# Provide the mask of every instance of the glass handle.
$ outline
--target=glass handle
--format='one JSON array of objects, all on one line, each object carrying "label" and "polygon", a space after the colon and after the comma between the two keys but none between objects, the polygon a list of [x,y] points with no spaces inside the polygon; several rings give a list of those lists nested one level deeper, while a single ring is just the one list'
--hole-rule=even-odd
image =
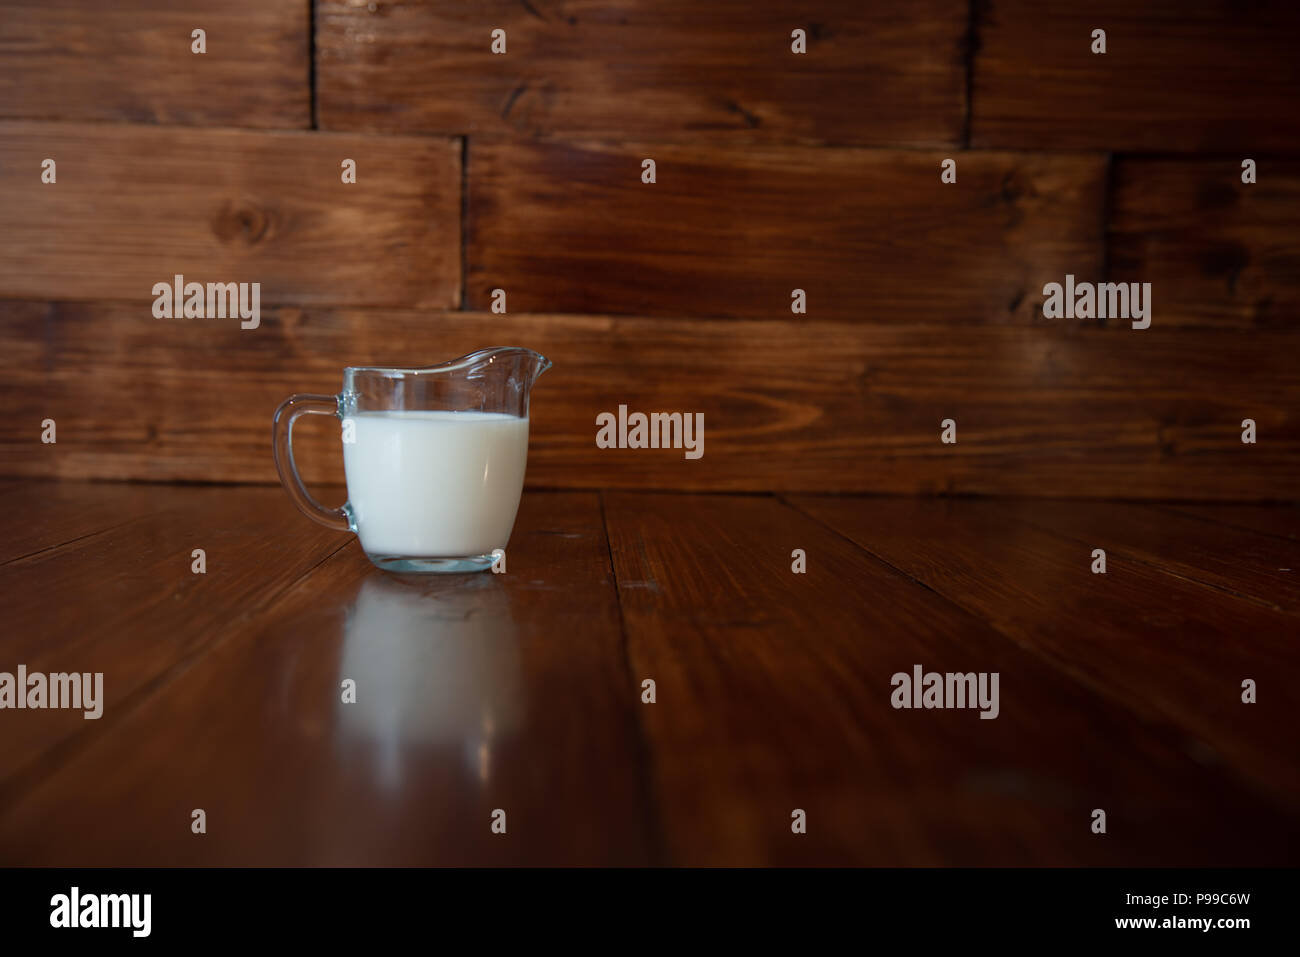
[{"label": "glass handle", "polygon": [[329,528],[341,531],[351,531],[351,523],[345,508],[327,508],[316,501],[305,488],[295,464],[292,446],[292,431],[295,421],[303,414],[341,415],[339,397],[313,394],[295,394],[284,401],[276,410],[273,421],[273,447],[276,466],[280,480],[291,500],[308,517]]}]

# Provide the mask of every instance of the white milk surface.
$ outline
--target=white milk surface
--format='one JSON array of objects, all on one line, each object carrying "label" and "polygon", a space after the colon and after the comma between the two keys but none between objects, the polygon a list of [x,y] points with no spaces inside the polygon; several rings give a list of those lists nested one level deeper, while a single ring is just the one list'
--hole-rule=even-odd
[{"label": "white milk surface", "polygon": [[465,557],[482,555],[506,546],[520,500],[527,456],[528,420],[500,413],[436,411],[387,411],[359,413],[349,417],[355,424],[355,442],[343,442],[348,497],[363,548],[371,555],[425,557]]}]

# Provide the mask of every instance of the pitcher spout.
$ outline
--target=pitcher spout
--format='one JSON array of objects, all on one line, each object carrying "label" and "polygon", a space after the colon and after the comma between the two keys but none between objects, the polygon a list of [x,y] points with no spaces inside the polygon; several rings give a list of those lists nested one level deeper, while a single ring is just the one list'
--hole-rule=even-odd
[{"label": "pitcher spout", "polygon": [[522,347],[497,347],[472,353],[450,364],[454,367],[466,369],[466,379],[489,385],[495,381],[503,388],[517,392],[522,400],[523,415],[527,416],[528,394],[535,381],[553,364],[548,358],[533,350]]},{"label": "pitcher spout", "polygon": [[471,354],[466,359],[475,358],[482,362],[484,356],[490,366],[500,362],[507,368],[512,367],[512,374],[517,375],[524,384],[530,387],[540,375],[552,366],[552,362],[545,356],[533,350],[522,347],[498,347]]},{"label": "pitcher spout", "polygon": [[415,368],[373,367],[350,367],[345,370],[343,402],[344,413],[383,409],[439,409],[503,413],[528,418],[530,391],[537,378],[553,365],[548,358],[533,350],[522,347],[495,347],[479,350],[439,364]]}]

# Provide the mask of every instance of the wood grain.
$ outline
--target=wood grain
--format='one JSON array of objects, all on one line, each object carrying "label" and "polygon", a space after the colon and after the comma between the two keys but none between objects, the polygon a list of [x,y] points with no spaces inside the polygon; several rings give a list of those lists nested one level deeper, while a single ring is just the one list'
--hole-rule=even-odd
[{"label": "wood grain", "polygon": [[[1295,617],[1187,579],[1186,565],[1204,567],[1203,558],[1225,539],[1207,524],[1199,549],[1187,548],[1186,529],[1165,544],[1170,554],[1164,562],[1148,548],[1137,561],[1121,538],[1104,575],[1091,573],[1093,548],[1107,545],[1090,534],[1085,541],[1039,528],[1068,513],[1053,503],[978,501],[869,500],[799,497],[794,504],[946,598],[984,618],[1022,647],[1079,679],[1091,689],[1147,720],[1184,729],[1184,749],[1207,765],[1227,767],[1293,809],[1300,808],[1300,762],[1289,717],[1300,704],[1300,690],[1287,678],[1300,664]],[[1257,705],[1242,704],[1242,680],[1253,677],[1261,689]],[[1234,574],[1218,561],[1209,565],[1215,575]],[[1124,512],[1096,532],[1124,525]],[[1243,563],[1235,576],[1249,580],[1249,569]]]},{"label": "wood grain", "polygon": [[[1096,273],[1101,267],[1104,161],[1099,157],[964,153],[957,159],[957,184],[942,184],[939,167],[946,154],[909,151],[773,149],[536,143],[474,140],[468,153],[469,196],[466,298],[470,308],[490,308],[493,288],[504,288],[510,312],[588,312],[661,316],[791,317],[792,289],[806,290],[807,317],[862,322],[1027,323],[1040,313],[1044,282]],[[641,182],[643,157],[656,160],[656,184]]]},{"label": "wood grain", "polygon": [[[964,117],[966,5],[958,0],[901,0],[865,5],[845,0],[828,0],[801,10],[779,3],[732,0],[702,4],[686,0],[539,0],[525,3],[491,0],[470,5],[424,2],[362,4],[325,0],[316,9],[319,112],[322,127],[477,134],[486,133],[672,140],[937,145],[959,141]],[[807,32],[807,54],[791,53],[791,31],[799,27]],[[491,54],[491,32],[506,30],[507,53]]]},{"label": "wood grain", "polygon": [[[977,49],[972,72],[970,135],[973,146],[998,148],[1199,151],[1231,155],[1293,150],[1300,132],[1300,116],[1293,106],[1300,92],[1300,69],[1293,54],[1300,31],[1300,8],[1288,0],[1262,0],[1243,6],[1219,0],[1149,0],[1140,4],[1110,0],[1084,4],[1030,0],[995,0],[977,5]],[[1106,54],[1091,53],[1093,29],[1106,30]]]},{"label": "wood grain", "polygon": [[[108,4],[85,0],[6,0],[0,19],[0,117],[17,118],[253,127],[305,128],[311,123],[309,5],[299,0],[118,0]],[[191,33],[196,27],[206,31],[206,54],[193,54]]]},{"label": "wood grain", "polygon": [[83,482],[31,482],[23,480],[8,480],[0,484],[0,490],[12,505],[13,513],[22,519],[0,524],[0,566],[45,550],[64,546],[89,536],[98,535],[131,522],[156,509],[155,491],[144,485],[105,486]]},{"label": "wood grain", "polygon": [[[7,733],[0,737],[0,803],[34,773],[61,760],[67,748],[98,739],[159,682],[195,661],[210,644],[224,639],[231,626],[257,613],[346,540],[298,516],[279,489],[127,486],[102,485],[87,488],[35,482],[8,499],[28,530],[46,528],[45,549],[0,565],[7,620],[0,669],[11,673],[21,663],[31,672],[103,673],[103,717],[87,720],[80,710],[4,711]],[[192,551],[204,549],[206,572],[194,573]]]},{"label": "wood grain", "polygon": [[1115,165],[1112,208],[1108,227],[1109,281],[1151,282],[1158,321],[1231,327],[1247,330],[1294,325],[1300,312],[1300,243],[1294,227],[1300,208],[1300,162],[1253,155],[1257,164],[1257,183],[1242,184],[1242,156],[1215,160],[1118,158]]},{"label": "wood grain", "polygon": [[[1300,615],[1300,545],[1274,536],[1247,531],[1227,524],[1207,525],[1204,521],[1166,509],[1110,502],[1046,501],[1021,511],[1025,518],[1054,533],[1082,542],[1105,549],[1109,561],[1141,561],[1166,573],[1213,587],[1272,609]],[[1285,505],[1267,508],[1269,514],[1283,520],[1290,511]]]},{"label": "wood grain", "polygon": [[[841,535],[765,497],[607,494],[605,512],[634,677],[655,679],[657,702],[642,709],[663,830],[673,863],[691,865],[1180,863],[1285,858],[1277,833],[1251,817],[1257,812],[1290,835],[1297,832],[1296,820],[1228,775],[1186,753],[1182,728],[1148,722],[1109,693],[1131,680],[1115,674],[1097,695],[947,600],[852,545]],[[999,673],[1000,712],[994,720],[979,719],[977,710],[897,710],[891,707],[892,674],[923,670]],[[944,563],[947,545],[927,528],[912,539],[930,562]],[[1293,695],[1277,687],[1278,701],[1246,719],[1257,732],[1268,718],[1285,715]],[[1287,725],[1284,719],[1252,747],[1279,760]],[[1100,841],[1087,827],[1093,807],[1107,809],[1110,838]],[[865,503],[862,515],[909,514],[908,502]],[[807,812],[807,834],[792,834],[792,810]],[[791,572],[794,548],[806,552],[806,574]],[[859,531],[853,504],[845,506],[846,530]],[[986,588],[1003,580],[987,565]],[[1020,566],[1014,578],[1034,577],[1033,566]],[[1003,537],[994,533],[986,544],[996,553]],[[1146,687],[1165,689],[1169,684],[1154,677]],[[1281,656],[1294,671],[1295,655]]]},{"label": "wood grain", "polygon": [[[1250,336],[1200,329],[1025,328],[773,321],[716,321],[282,308],[267,311],[260,329],[243,331],[222,322],[154,320],[144,304],[0,303],[0,351],[10,363],[0,387],[7,414],[0,421],[0,469],[8,475],[276,482],[270,447],[270,417],[281,399],[294,392],[335,393],[345,364],[426,365],[493,344],[535,347],[556,362],[534,387],[528,481],[535,486],[1057,495],[1185,500],[1292,500],[1300,441],[1296,333],[1279,330]],[[696,412],[705,415],[704,457],[688,461],[683,449],[600,449],[595,446],[597,414],[630,410]],[[304,419],[298,459],[310,481],[341,482],[337,422]],[[58,423],[58,444],[40,444],[40,422],[50,416]],[[1240,423],[1247,415],[1257,420],[1259,443],[1242,445]],[[944,418],[957,421],[957,444],[939,442]]]},{"label": "wood grain", "polygon": [[[174,629],[145,611],[177,588],[208,593],[204,610],[225,610],[221,638],[195,666],[175,673],[128,709],[108,709],[95,736],[0,800],[0,861],[5,863],[216,865],[643,864],[656,860],[635,720],[640,697],[625,668],[613,578],[596,495],[531,493],[524,498],[509,549],[506,575],[395,577],[373,569],[353,540],[271,603],[253,608],[227,578],[192,585],[187,567],[156,572],[151,588],[124,591],[122,613],[134,608],[133,626],[99,630],[104,644],[111,635],[120,659],[151,643],[175,639]],[[279,518],[303,530],[314,528],[278,490],[220,491],[210,520],[236,523],[227,536],[241,577],[277,569],[263,541],[278,529],[277,559],[294,557]],[[265,532],[241,516],[249,496],[268,496]],[[152,556],[108,551],[103,560],[160,560],[172,545],[159,541]],[[191,834],[191,809],[207,811],[207,835]],[[340,687],[346,677],[356,682],[356,703],[342,704]],[[506,834],[491,833],[492,813],[505,810]],[[6,711],[26,728],[45,714]],[[51,622],[48,634],[74,636],[69,623]],[[176,493],[155,488],[164,503]]]},{"label": "wood grain", "polygon": [[1187,515],[1206,521],[1260,532],[1264,534],[1294,541],[1300,540],[1300,506],[1230,505],[1199,506],[1183,505],[1170,508],[1177,514]]},{"label": "wood grain", "polygon": [[[197,283],[260,282],[261,302],[324,302],[448,307],[460,303],[460,151],[458,143],[439,139],[63,124],[0,123],[0,296],[125,299],[151,308],[154,283],[171,282],[175,273]],[[42,159],[49,157],[57,162],[57,183],[41,183]],[[343,184],[341,163],[347,157],[357,162],[357,183]]]}]

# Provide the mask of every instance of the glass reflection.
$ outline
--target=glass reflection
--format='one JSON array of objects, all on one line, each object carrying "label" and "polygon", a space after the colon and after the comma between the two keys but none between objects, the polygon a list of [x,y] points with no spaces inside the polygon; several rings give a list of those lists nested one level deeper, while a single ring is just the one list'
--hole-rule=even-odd
[{"label": "glass reflection", "polygon": [[433,749],[453,748],[461,754],[468,774],[484,785],[491,780],[496,743],[517,728],[523,711],[521,667],[516,629],[510,613],[509,596],[502,582],[492,575],[451,579],[402,579],[377,574],[365,580],[347,614],[339,678],[356,680],[356,702],[339,705],[339,726],[346,739],[364,738],[375,757],[375,781],[388,790],[402,787],[404,758]]}]

